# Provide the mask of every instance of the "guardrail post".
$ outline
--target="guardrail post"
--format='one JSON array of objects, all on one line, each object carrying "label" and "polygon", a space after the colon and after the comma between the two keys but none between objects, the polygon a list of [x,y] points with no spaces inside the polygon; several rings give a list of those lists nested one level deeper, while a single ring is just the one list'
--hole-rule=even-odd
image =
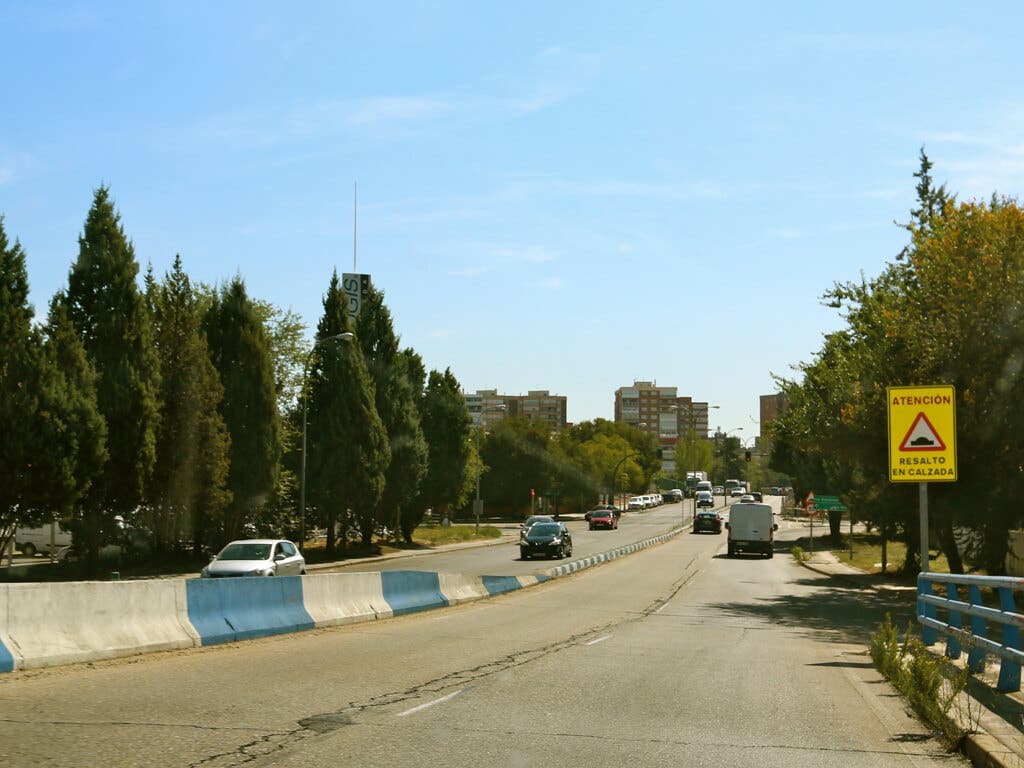
[{"label": "guardrail post", "polygon": [[[961,642],[959,634],[950,632],[947,636],[947,642],[945,654],[947,658],[954,659],[959,659],[961,654]],[[948,624],[953,628],[958,630],[962,629],[961,612],[951,609],[949,612]],[[959,601],[959,594],[957,585],[951,582],[946,583],[947,598],[952,601]]]},{"label": "guardrail post", "polygon": [[[968,654],[967,667],[970,672],[979,673],[983,671],[985,660],[985,650],[978,647],[970,647]],[[971,615],[970,620],[972,636],[986,638],[986,627],[985,620],[981,617]],[[968,602],[973,606],[983,606],[984,603],[979,585],[971,584],[968,588]]]},{"label": "guardrail post", "polygon": [[[918,592],[917,609],[918,617],[936,618],[936,611],[935,607],[925,602],[919,598],[925,594],[927,589],[927,594],[934,594],[933,585],[929,574],[925,573],[920,573],[918,579]],[[926,646],[930,646],[936,643],[938,638],[938,633],[935,628],[923,625],[921,633],[922,641]]]},{"label": "guardrail post", "polygon": [[[1021,668],[1018,662],[1002,658],[1001,661],[997,689],[1001,691],[1019,691],[1021,686]],[[1003,624],[1003,646],[1021,651],[1021,634],[1019,626],[1015,624]],[[1000,600],[1000,608],[1003,612],[1012,614],[1016,613],[1015,604],[1011,588],[1001,587],[998,589]]]}]

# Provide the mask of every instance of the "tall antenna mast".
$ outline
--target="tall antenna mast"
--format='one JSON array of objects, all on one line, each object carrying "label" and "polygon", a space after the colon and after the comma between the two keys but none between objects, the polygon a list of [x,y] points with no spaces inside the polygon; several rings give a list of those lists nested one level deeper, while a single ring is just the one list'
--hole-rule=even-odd
[{"label": "tall antenna mast", "polygon": [[354,181],[354,204],[353,215],[354,219],[353,226],[353,272],[358,274],[357,263],[357,206],[358,198],[357,181]]}]

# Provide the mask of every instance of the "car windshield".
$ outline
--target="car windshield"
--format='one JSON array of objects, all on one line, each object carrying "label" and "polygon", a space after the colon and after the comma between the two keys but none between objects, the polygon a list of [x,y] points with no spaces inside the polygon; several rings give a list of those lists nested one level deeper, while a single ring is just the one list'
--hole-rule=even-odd
[{"label": "car windshield", "polygon": [[530,530],[530,536],[540,536],[557,535],[560,530],[560,526],[553,523],[539,523],[532,526]]},{"label": "car windshield", "polygon": [[218,560],[264,560],[269,559],[272,544],[262,543],[231,543],[217,557]]}]

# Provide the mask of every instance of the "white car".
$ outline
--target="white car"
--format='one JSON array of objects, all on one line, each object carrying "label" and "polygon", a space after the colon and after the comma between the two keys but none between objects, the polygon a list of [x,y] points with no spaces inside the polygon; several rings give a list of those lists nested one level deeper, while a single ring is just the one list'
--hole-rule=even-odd
[{"label": "white car", "polygon": [[628,510],[642,510],[646,508],[645,499],[641,496],[634,496],[629,499],[628,506]]},{"label": "white car", "polygon": [[251,539],[234,541],[225,546],[201,572],[201,578],[290,575],[305,575],[305,561],[295,544],[287,540]]}]

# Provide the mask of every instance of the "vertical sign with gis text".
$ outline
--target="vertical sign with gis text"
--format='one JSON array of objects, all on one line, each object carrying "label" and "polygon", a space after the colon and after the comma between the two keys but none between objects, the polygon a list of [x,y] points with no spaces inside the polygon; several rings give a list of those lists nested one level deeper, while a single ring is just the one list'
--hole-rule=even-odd
[{"label": "vertical sign with gis text", "polygon": [[358,319],[362,306],[368,295],[370,283],[370,274],[344,273],[342,277],[342,289],[347,299],[347,307],[349,319],[354,323]]},{"label": "vertical sign with gis text", "polygon": [[889,452],[890,482],[952,482],[957,480],[955,408],[955,389],[950,384],[914,387],[887,387]]}]

